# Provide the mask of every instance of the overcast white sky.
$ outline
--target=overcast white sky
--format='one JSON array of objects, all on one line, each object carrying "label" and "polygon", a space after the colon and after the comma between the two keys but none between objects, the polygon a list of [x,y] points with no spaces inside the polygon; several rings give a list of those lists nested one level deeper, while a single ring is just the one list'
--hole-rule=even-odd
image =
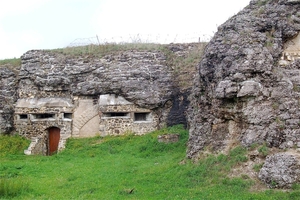
[{"label": "overcast white sky", "polygon": [[35,49],[47,49],[60,48],[72,45],[85,44],[91,41],[96,42],[96,34],[101,42],[136,42],[140,41],[145,42],[172,43],[170,42],[197,42],[200,36],[201,41],[209,39],[221,24],[248,5],[251,0],[150,0],[0,0],[0,59],[19,57],[28,50]]}]

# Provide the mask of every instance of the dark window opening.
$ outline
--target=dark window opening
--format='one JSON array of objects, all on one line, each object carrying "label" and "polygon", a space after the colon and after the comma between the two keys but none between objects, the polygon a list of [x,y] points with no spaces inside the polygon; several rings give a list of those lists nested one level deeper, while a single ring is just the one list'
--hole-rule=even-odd
[{"label": "dark window opening", "polygon": [[20,114],[19,117],[21,119],[27,119],[28,117],[28,115],[26,114]]},{"label": "dark window opening", "polygon": [[64,113],[63,117],[65,118],[63,119],[72,119],[72,113]]},{"label": "dark window opening", "polygon": [[134,121],[149,121],[149,113],[134,113]]},{"label": "dark window opening", "polygon": [[109,113],[103,113],[103,116],[106,117],[128,117],[129,115],[129,113],[119,112],[113,112]]},{"label": "dark window opening", "polygon": [[35,119],[48,119],[55,118],[55,114],[44,113],[42,114],[37,114],[33,115]]}]

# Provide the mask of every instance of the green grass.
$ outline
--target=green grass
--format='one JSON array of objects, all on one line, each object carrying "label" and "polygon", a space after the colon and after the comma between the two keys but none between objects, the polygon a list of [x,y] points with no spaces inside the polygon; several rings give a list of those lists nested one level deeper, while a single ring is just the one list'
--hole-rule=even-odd
[{"label": "green grass", "polygon": [[[0,157],[0,191],[7,191],[0,193],[0,199],[129,199],[230,199],[300,199],[300,188],[295,185],[295,189],[289,192],[282,192],[274,190],[269,190],[257,193],[249,192],[250,187],[255,183],[245,176],[230,178],[226,175],[234,167],[247,160],[245,148],[239,147],[234,149],[227,155],[211,155],[201,158],[196,164],[186,158],[186,145],[188,138],[188,132],[179,125],[153,132],[143,136],[130,135],[115,137],[99,137],[80,139],[69,139],[65,150],[54,156],[28,156],[17,154],[6,154]],[[157,142],[157,136],[165,133],[175,133],[180,134],[180,142],[166,144]],[[12,190],[8,187],[2,185],[11,185]]]}]

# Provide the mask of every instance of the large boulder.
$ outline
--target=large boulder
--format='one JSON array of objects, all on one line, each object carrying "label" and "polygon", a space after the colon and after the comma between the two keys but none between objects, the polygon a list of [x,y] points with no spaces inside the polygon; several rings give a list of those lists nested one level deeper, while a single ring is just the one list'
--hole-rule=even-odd
[{"label": "large boulder", "polygon": [[267,157],[265,162],[259,173],[259,179],[265,183],[271,188],[285,188],[283,189],[291,188],[293,184],[300,181],[300,157],[298,154],[288,153],[276,153],[278,154],[271,155]]}]

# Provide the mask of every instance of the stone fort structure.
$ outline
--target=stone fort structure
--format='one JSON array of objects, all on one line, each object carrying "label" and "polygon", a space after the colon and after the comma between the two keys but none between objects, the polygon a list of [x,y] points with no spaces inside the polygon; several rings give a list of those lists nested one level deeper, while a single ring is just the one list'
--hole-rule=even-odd
[{"label": "stone fort structure", "polygon": [[149,109],[139,107],[128,101],[123,97],[112,94],[100,95],[98,99],[81,99],[79,98],[73,99],[53,97],[43,98],[34,98],[18,99],[15,108],[14,120],[16,131],[20,134],[29,137],[33,140],[28,150],[25,151],[26,154],[36,154],[41,153],[45,155],[55,153],[55,151],[61,150],[65,145],[66,139],[70,137],[86,137],[114,135],[118,135],[126,133],[143,134],[157,129],[158,125],[158,115]]},{"label": "stone fort structure", "polygon": [[[191,85],[190,79],[196,68],[188,69],[189,73],[180,81],[188,80],[184,87],[180,87],[178,77],[174,72],[174,66],[167,65],[167,58],[165,53],[159,50],[147,51],[139,50],[117,51],[102,56],[96,55],[73,55],[60,52],[41,50],[32,50],[27,52],[21,57],[22,63],[19,69],[13,69],[9,67],[0,67],[1,76],[4,80],[1,86],[0,97],[8,103],[0,105],[0,132],[16,132],[32,141],[25,154],[37,154],[50,155],[64,148],[67,138],[74,137],[90,137],[97,136],[118,135],[130,133],[139,135],[156,130],[164,126],[176,124],[187,124],[185,112],[189,102],[187,98]],[[164,49],[174,57],[184,58],[192,50],[199,48],[199,44],[171,44]]]},{"label": "stone fort structure", "polygon": [[169,45],[167,53],[159,50],[147,51],[130,50],[100,56],[90,55],[69,55],[52,51],[29,51],[22,56],[22,66],[16,71],[8,67],[0,68],[2,80],[0,91],[0,100],[6,103],[0,104],[0,132],[8,132],[15,129],[22,135],[32,139],[32,143],[25,153],[50,155],[64,147],[65,140],[70,137],[88,137],[98,135],[117,135],[129,132],[140,134],[168,125],[181,123],[188,124],[189,134],[187,157],[196,160],[207,152],[216,153],[227,153],[238,144],[248,148],[260,145],[273,150],[266,158],[260,158],[258,152],[249,155],[249,159],[245,164],[241,163],[242,170],[252,170],[255,164],[263,165],[259,172],[249,171],[270,187],[283,188],[291,188],[293,184],[300,182],[300,26],[300,0],[251,0],[250,4],[219,27],[217,32],[206,47],[203,56],[196,69],[182,70],[176,74],[177,66],[169,60],[184,58],[195,45],[191,44],[181,45]]}]

